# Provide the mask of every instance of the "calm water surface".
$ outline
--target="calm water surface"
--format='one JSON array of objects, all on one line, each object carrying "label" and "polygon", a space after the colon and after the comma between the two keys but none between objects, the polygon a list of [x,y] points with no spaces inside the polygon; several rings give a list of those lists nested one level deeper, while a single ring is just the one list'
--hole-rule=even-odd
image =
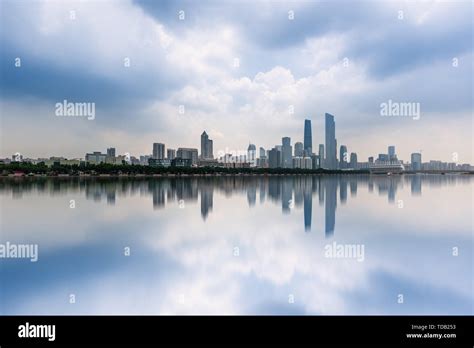
[{"label": "calm water surface", "polygon": [[220,177],[131,179],[93,178],[47,178],[0,179],[1,228],[0,243],[38,244],[39,260],[0,258],[0,314],[444,314],[473,314],[473,176],[462,175],[347,176]]}]

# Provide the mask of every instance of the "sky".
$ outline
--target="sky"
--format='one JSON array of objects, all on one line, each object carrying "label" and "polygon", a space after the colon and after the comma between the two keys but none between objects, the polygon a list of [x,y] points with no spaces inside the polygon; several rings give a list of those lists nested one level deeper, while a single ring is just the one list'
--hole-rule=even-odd
[{"label": "sky", "polygon": [[[357,153],[360,161],[387,151],[387,145],[395,145],[399,158],[409,162],[411,152],[422,152],[424,162],[431,159],[474,164],[473,137],[473,2],[461,1],[230,1],[19,1],[1,0],[0,5],[0,102],[1,124],[0,157],[8,157],[17,152],[29,158],[57,156],[82,159],[86,152],[105,151],[107,147],[115,147],[118,154],[130,153],[135,156],[152,153],[152,142],[164,142],[167,148],[200,147],[200,133],[205,130],[214,142],[214,155],[247,149],[249,143],[269,149],[280,143],[283,136],[291,136],[292,144],[303,139],[304,119],[312,119],[313,148],[324,141],[324,113],[335,115],[337,143]],[[64,102],[95,104],[94,118],[56,116],[56,104]],[[419,118],[410,113],[403,116],[383,116],[380,104],[393,103],[415,103],[420,109]]]}]

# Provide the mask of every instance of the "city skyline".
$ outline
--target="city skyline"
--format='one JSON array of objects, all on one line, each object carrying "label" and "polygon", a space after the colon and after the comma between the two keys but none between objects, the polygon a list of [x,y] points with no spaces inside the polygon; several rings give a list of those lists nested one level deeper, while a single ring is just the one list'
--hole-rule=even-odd
[{"label": "city skyline", "polygon": [[[355,11],[342,11],[341,4],[300,2],[276,3],[269,7],[262,2],[229,6],[208,2],[198,5],[186,2],[177,2],[165,8],[147,1],[74,3],[73,10],[69,4],[41,2],[27,3],[3,1],[2,30],[0,35],[2,76],[0,102],[2,131],[0,158],[18,152],[30,157],[63,156],[70,158],[82,157],[91,142],[98,148],[107,148],[112,144],[123,153],[149,153],[149,143],[160,141],[173,147],[198,147],[197,139],[204,128],[214,143],[214,152],[229,150],[245,151],[249,140],[265,148],[272,147],[280,135],[302,142],[301,125],[304,119],[312,120],[312,150],[324,141],[324,113],[328,111],[337,116],[338,136],[363,159],[373,155],[372,149],[394,144],[400,157],[408,160],[413,152],[423,151],[424,157],[449,162],[456,152],[459,163],[474,163],[472,147],[472,8],[468,2],[436,3],[359,2]],[[89,117],[64,117],[63,102],[88,103]],[[107,26],[99,13],[109,13]],[[374,28],[379,32],[377,36],[370,35]]]},{"label": "city skyline", "polygon": [[[383,172],[411,170],[472,170],[470,163],[446,162],[430,159],[423,161],[422,152],[412,152],[408,161],[398,157],[395,145],[387,145],[386,152],[378,152],[377,156],[369,156],[366,161],[361,161],[356,152],[349,152],[347,146],[342,143],[339,147],[339,156],[337,150],[336,127],[335,116],[325,112],[325,132],[324,143],[318,145],[318,153],[312,152],[312,131],[311,120],[305,119],[303,137],[304,143],[297,141],[293,147],[291,138],[286,136],[281,137],[281,143],[267,149],[260,146],[259,154],[257,158],[256,145],[249,142],[247,152],[220,152],[214,158],[213,147],[213,141],[204,129],[200,137],[200,151],[196,148],[179,147],[175,149],[168,147],[163,143],[153,143],[152,153],[134,156],[128,153],[116,156],[116,147],[107,148],[106,153],[95,151],[84,156],[84,163],[96,164],[100,163],[119,164],[125,163],[163,167],[175,166],[179,167],[186,166],[214,167],[218,164],[238,164],[250,167],[267,168],[326,169],[333,170],[377,168],[381,164]],[[47,162],[51,165],[55,163],[68,164],[81,164],[82,158],[68,159],[64,157],[57,157],[51,156]],[[12,155],[10,159],[1,159],[2,163],[6,161],[26,161],[33,160],[35,164],[42,162],[43,158],[31,159],[17,153]],[[69,161],[59,161],[55,159],[64,159]],[[405,167],[398,167],[402,163]],[[390,170],[386,167],[388,163]],[[396,163],[396,167],[391,166]]]}]

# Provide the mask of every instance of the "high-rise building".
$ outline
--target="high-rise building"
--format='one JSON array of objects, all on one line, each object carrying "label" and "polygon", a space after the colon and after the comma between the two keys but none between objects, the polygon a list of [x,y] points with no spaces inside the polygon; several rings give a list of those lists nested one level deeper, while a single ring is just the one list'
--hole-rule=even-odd
[{"label": "high-rise building", "polygon": [[269,151],[269,168],[277,168],[281,167],[281,151],[276,147],[275,147]]},{"label": "high-rise building", "polygon": [[167,159],[170,160],[174,160],[172,159],[176,158],[176,150],[174,149],[167,149]]},{"label": "high-rise building", "polygon": [[261,158],[265,157],[266,159],[267,155],[266,157],[266,152],[264,148],[262,147],[260,147],[259,150],[259,157]]},{"label": "high-rise building", "polygon": [[324,146],[323,144],[319,144],[319,167],[322,168],[324,167],[325,155]]},{"label": "high-rise building", "polygon": [[356,169],[358,166],[357,154],[353,152],[353,153],[350,154],[350,167],[354,169]]},{"label": "high-rise building", "polygon": [[396,160],[395,147],[396,146],[388,146],[388,157],[389,161],[393,161]]},{"label": "high-rise building", "polygon": [[257,163],[256,162],[256,146],[253,144],[249,144],[247,151],[247,160],[250,164],[251,167],[255,167]]},{"label": "high-rise building", "polygon": [[292,168],[292,153],[291,138],[289,137],[283,137],[282,140],[282,155],[281,160],[282,158],[282,163],[281,163],[283,168]]},{"label": "high-rise building", "polygon": [[421,153],[412,153],[411,156],[411,169],[414,170],[421,170],[422,168],[422,158]]},{"label": "high-rise building", "polygon": [[165,144],[161,143],[153,143],[153,147],[152,158],[155,159],[165,159]]},{"label": "high-rise building", "polygon": [[201,159],[213,159],[213,142],[208,136],[206,132],[204,131],[201,135]]},{"label": "high-rise building", "polygon": [[325,117],[325,144],[326,154],[324,164],[325,167],[329,169],[337,169],[337,154],[335,134],[335,125],[334,116],[326,112]]},{"label": "high-rise building", "polygon": [[303,143],[299,142],[298,142],[295,143],[294,152],[294,156],[297,157],[303,157],[304,155],[304,150]]},{"label": "high-rise building", "polygon": [[312,133],[311,120],[305,119],[304,126],[304,147],[305,155],[307,156],[311,156],[312,152]]},{"label": "high-rise building", "polygon": [[107,155],[105,154],[103,154],[99,151],[91,153],[86,153],[85,157],[85,161],[88,163],[97,164],[106,162],[106,159]]},{"label": "high-rise building", "polygon": [[345,145],[341,145],[340,148],[340,152],[339,156],[340,166],[341,169],[347,168],[348,160],[347,162],[348,158],[347,148]]},{"label": "high-rise building", "polygon": [[107,148],[107,157],[110,158],[114,158],[116,155],[116,149],[114,148]]},{"label": "high-rise building", "polygon": [[198,158],[198,150],[194,148],[178,148],[175,160],[177,159],[190,160],[192,165],[193,165],[197,164]]}]

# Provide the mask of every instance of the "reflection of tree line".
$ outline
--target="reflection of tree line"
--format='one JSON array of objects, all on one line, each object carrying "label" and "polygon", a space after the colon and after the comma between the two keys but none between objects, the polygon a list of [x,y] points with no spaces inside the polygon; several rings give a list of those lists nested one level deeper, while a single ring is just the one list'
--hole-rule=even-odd
[{"label": "reflection of tree line", "polygon": [[369,192],[376,190],[379,195],[387,196],[389,202],[394,203],[397,189],[409,184],[412,195],[421,195],[423,185],[427,185],[431,188],[470,182],[472,176],[464,175],[397,175],[393,176],[343,175],[326,176],[322,175],[307,175],[303,176],[276,176],[260,177],[244,176],[222,177],[164,178],[155,179],[147,178],[24,178],[0,180],[0,192],[4,194],[10,192],[14,198],[21,198],[24,193],[36,192],[40,194],[63,195],[70,193],[84,193],[86,198],[99,202],[105,199],[108,204],[115,204],[116,196],[152,195],[153,208],[157,209],[165,207],[166,203],[177,202],[181,208],[187,203],[196,203],[200,197],[201,213],[203,220],[207,218],[213,207],[213,196],[215,191],[227,197],[237,194],[245,194],[250,207],[255,206],[258,192],[259,203],[263,204],[267,199],[271,202],[281,204],[283,214],[289,213],[294,207],[299,208],[303,207],[305,231],[311,230],[313,196],[317,195],[319,204],[325,206],[325,231],[326,237],[332,236],[335,228],[335,215],[338,194],[340,204],[346,204],[348,193],[355,197],[359,187],[367,187]]}]

